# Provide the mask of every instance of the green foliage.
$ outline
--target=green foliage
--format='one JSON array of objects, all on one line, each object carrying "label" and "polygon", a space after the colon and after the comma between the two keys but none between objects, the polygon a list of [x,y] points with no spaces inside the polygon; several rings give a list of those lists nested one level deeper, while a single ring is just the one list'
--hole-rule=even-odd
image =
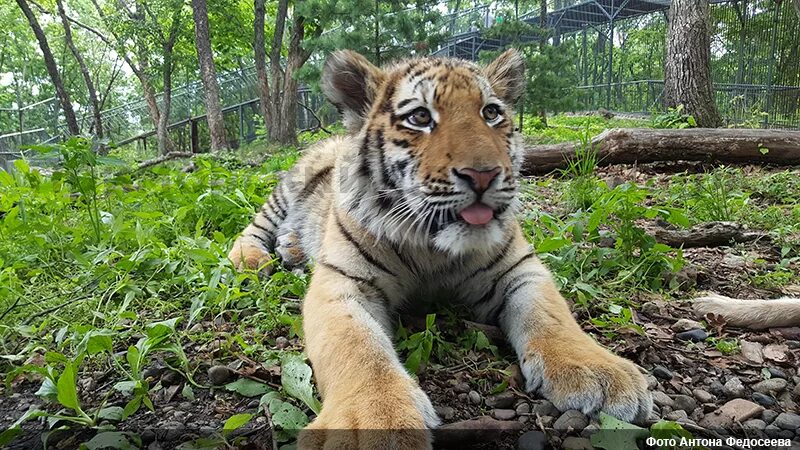
[{"label": "green foliage", "polygon": [[425,329],[410,335],[408,330],[400,324],[396,332],[397,350],[402,352],[406,352],[405,366],[409,373],[416,375],[427,365],[430,360],[432,355],[435,355],[439,361],[443,361],[446,357],[447,353],[451,349],[451,345],[444,340],[436,324],[436,314],[428,314],[426,317]]},{"label": "green foliage", "polygon": [[600,429],[591,436],[591,442],[593,447],[609,450],[635,450],[639,448],[637,441],[648,437],[649,434],[647,430],[617,419],[612,416],[601,412],[598,417],[600,425]]},{"label": "green foliage", "polygon": [[669,108],[668,111],[660,114],[654,115],[651,120],[651,124],[652,128],[665,128],[682,129],[698,126],[693,116],[689,114],[685,114],[683,105],[679,105],[675,108]]}]

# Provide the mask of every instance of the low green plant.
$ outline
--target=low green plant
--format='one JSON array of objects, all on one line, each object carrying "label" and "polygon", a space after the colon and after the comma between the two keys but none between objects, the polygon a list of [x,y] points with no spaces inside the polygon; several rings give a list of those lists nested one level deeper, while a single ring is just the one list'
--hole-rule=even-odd
[{"label": "low green plant", "polygon": [[681,129],[693,127],[698,127],[695,119],[692,115],[684,113],[684,106],[681,104],[674,108],[670,108],[665,112],[653,116],[650,124],[652,128],[662,128]]},{"label": "low green plant", "polygon": [[406,353],[405,366],[409,373],[416,375],[430,360],[432,354],[436,356],[438,360],[442,361],[446,359],[448,353],[452,350],[450,344],[444,340],[436,325],[436,314],[428,314],[426,317],[425,329],[410,335],[408,330],[400,324],[396,332],[397,350]]}]

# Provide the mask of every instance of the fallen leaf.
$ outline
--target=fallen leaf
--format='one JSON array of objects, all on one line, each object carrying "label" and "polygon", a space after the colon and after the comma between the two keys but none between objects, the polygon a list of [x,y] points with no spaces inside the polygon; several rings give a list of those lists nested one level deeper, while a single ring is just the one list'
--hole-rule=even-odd
[{"label": "fallen leaf", "polygon": [[788,353],[789,351],[787,344],[770,344],[765,347],[763,353],[765,358],[777,362],[787,362],[789,359]]}]

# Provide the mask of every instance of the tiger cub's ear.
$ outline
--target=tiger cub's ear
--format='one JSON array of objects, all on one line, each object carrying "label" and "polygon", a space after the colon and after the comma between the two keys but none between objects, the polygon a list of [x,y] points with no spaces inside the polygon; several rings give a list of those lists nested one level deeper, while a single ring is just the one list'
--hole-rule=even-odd
[{"label": "tiger cub's ear", "polygon": [[495,93],[499,97],[510,106],[514,104],[524,92],[526,83],[525,74],[525,62],[523,57],[517,50],[512,48],[506,51],[499,56],[484,69],[484,73],[491,85]]},{"label": "tiger cub's ear", "polygon": [[349,132],[355,133],[360,130],[375,99],[378,90],[384,78],[383,72],[372,64],[363,56],[355,52],[347,50],[333,52],[327,57],[323,68],[321,80],[323,93],[338,109],[343,116],[343,121]]}]

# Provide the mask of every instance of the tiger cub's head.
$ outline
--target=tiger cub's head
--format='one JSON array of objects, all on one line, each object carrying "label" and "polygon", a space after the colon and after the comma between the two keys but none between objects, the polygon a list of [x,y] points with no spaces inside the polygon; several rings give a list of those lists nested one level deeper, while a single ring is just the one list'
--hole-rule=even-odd
[{"label": "tiger cub's head", "polygon": [[400,243],[407,241],[458,254],[494,248],[504,240],[508,226],[513,223],[517,200],[518,179],[523,147],[521,138],[514,128],[512,107],[525,89],[524,62],[518,51],[508,50],[484,68],[463,60],[439,58],[421,58],[408,60],[382,69],[376,67],[359,54],[349,51],[338,51],[328,57],[323,70],[322,87],[328,99],[338,107],[350,132],[355,134],[360,146],[350,175],[358,180],[359,192],[350,199],[350,209],[374,232]]}]

